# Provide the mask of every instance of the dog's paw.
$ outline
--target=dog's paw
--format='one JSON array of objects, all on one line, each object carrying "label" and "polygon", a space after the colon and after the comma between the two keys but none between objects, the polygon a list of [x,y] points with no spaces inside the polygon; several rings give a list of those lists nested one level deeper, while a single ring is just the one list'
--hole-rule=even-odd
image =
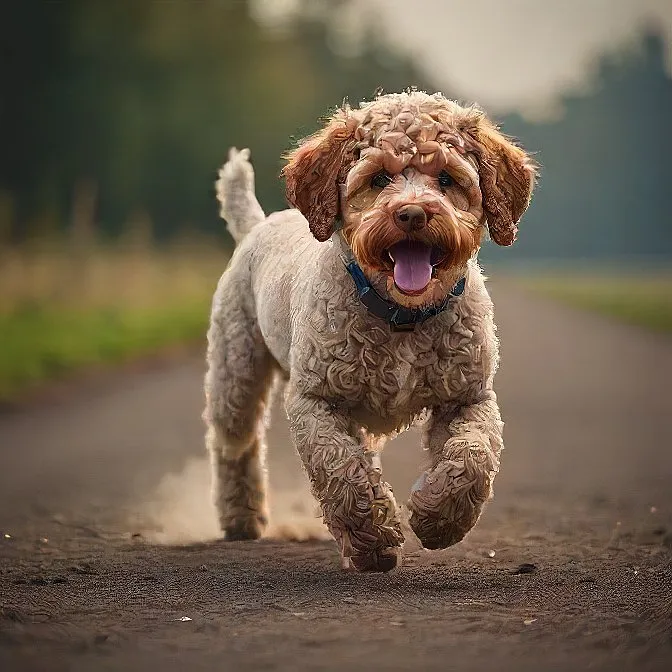
[{"label": "dog's paw", "polygon": [[352,555],[350,558],[344,558],[344,566],[347,559],[350,567],[360,572],[389,572],[402,564],[402,555],[400,547],[388,547],[377,549],[371,552]]},{"label": "dog's paw", "polygon": [[491,493],[491,478],[488,470],[480,468],[478,456],[469,454],[443,460],[435,468],[421,476],[413,487],[408,505],[411,512],[409,523],[413,531],[426,549],[435,550],[449,547],[461,541],[477,522],[484,506]]},{"label": "dog's paw", "polygon": [[432,519],[421,516],[414,513],[409,520],[409,524],[425,549],[430,550],[437,550],[447,548],[460,542],[472,526],[455,525],[448,521],[437,519]]},{"label": "dog's paw", "polygon": [[239,541],[258,540],[262,536],[267,524],[265,517],[261,516],[255,516],[247,518],[240,518],[227,522],[223,527],[225,541]]}]

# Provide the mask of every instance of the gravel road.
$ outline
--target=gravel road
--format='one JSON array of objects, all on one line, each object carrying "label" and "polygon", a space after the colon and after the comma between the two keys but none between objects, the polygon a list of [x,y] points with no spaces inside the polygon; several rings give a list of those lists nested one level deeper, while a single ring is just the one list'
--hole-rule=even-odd
[{"label": "gravel road", "polygon": [[[181,356],[160,364],[103,375],[0,417],[0,667],[5,670],[280,670],[654,670],[672,670],[672,340],[545,302],[503,283],[494,286],[503,360],[496,384],[506,425],[506,447],[494,498],[476,529],[461,544],[441,552],[423,552],[413,538],[407,542],[403,569],[387,575],[358,575],[340,571],[334,544],[325,538],[279,411],[269,439],[274,519],[272,538],[253,543],[217,541],[213,512],[208,503],[208,476],[200,422],[202,356]],[[383,455],[386,475],[401,502],[418,473],[418,437],[410,432],[390,444]]]}]

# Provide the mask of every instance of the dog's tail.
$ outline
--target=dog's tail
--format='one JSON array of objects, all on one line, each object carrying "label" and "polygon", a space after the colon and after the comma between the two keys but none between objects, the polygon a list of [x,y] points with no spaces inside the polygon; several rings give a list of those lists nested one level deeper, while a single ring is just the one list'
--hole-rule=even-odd
[{"label": "dog's tail", "polygon": [[252,228],[265,219],[265,214],[256,197],[254,183],[254,169],[249,161],[250,153],[249,149],[238,150],[234,147],[229,150],[228,160],[219,171],[219,178],[216,183],[217,197],[221,205],[219,214],[226,220],[228,229],[235,241],[239,243]]}]

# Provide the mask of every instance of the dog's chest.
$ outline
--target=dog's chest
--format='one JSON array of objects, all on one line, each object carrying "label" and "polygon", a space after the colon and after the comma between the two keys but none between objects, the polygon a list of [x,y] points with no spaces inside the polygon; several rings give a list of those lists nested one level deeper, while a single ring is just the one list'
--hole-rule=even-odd
[{"label": "dog's chest", "polygon": [[388,432],[408,423],[424,409],[460,402],[481,391],[484,379],[484,367],[482,359],[482,336],[471,321],[454,310],[417,327],[413,332],[395,333],[377,319],[369,316],[339,314],[327,316],[327,323],[314,343],[306,363],[316,382],[320,378],[319,395],[347,411],[374,432]]}]

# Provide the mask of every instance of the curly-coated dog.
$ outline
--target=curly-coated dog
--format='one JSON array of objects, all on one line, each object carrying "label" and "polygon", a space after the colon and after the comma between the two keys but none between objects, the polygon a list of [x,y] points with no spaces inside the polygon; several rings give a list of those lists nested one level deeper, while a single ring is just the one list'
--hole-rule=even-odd
[{"label": "curly-coated dog", "polygon": [[216,184],[222,213],[238,245],[216,291],[211,315],[206,383],[207,444],[212,460],[215,500],[222,529],[228,539],[257,539],[267,525],[265,436],[272,387],[286,382],[284,401],[292,436],[329,529],[337,542],[345,567],[386,572],[400,563],[402,541],[398,505],[381,472],[380,452],[386,439],[419,422],[428,463],[409,496],[410,526],[427,549],[443,548],[459,542],[478,520],[499,468],[503,428],[492,384],[499,358],[492,304],[476,259],[486,229],[498,245],[510,245],[515,239],[518,221],[530,203],[536,167],[527,154],[499,132],[479,108],[461,106],[441,96],[413,91],[382,95],[353,109],[345,104],[329,118],[323,128],[291,151],[283,171],[288,202],[295,208],[265,216],[255,196],[249,152],[232,150]]}]

